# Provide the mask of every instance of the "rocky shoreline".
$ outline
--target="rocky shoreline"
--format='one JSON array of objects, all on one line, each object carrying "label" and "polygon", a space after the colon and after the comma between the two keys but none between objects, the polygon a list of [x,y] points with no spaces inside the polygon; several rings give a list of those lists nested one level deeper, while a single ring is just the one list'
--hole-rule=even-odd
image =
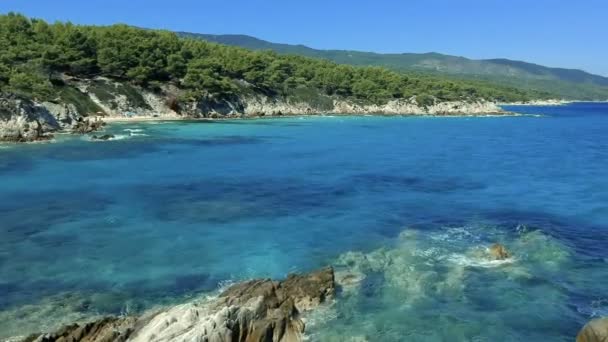
[{"label": "rocky shoreline", "polygon": [[[290,274],[284,280],[258,279],[240,282],[228,287],[218,295],[202,297],[172,306],[154,309],[138,314],[126,314],[115,316],[107,316],[65,325],[53,331],[46,331],[8,339],[12,342],[105,342],[122,341],[145,342],[154,341],[161,342],[195,341],[218,342],[299,342],[322,337],[337,341],[376,341],[374,331],[344,331],[345,327],[325,321],[335,319],[336,306],[349,307],[373,291],[394,291],[386,293],[391,302],[377,305],[397,304],[409,305],[428,296],[454,296],[463,291],[464,267],[483,269],[500,269],[502,274],[513,279],[532,277],[516,264],[517,257],[502,244],[496,243],[486,247],[480,246],[467,251],[467,266],[455,266],[434,277],[429,265],[422,267],[414,261],[419,255],[415,247],[419,242],[414,231],[404,231],[399,237],[399,244],[393,249],[382,248],[368,253],[352,251],[342,254],[334,265],[304,274]],[[576,342],[601,342],[608,336],[608,318],[592,320],[579,330]],[[546,242],[541,236],[530,232],[533,236],[522,238],[528,243],[537,239]],[[513,246],[517,249],[528,246],[513,242]],[[319,331],[319,323],[326,329]],[[379,274],[383,283],[377,282]]]},{"label": "rocky shoreline", "polygon": [[173,86],[168,85],[154,91],[100,77],[90,80],[64,79],[63,92],[69,92],[70,98],[57,97],[54,101],[39,101],[10,94],[0,94],[0,142],[27,142],[51,139],[53,133],[64,132],[85,134],[101,129],[104,121],[208,119],[229,119],[292,116],[298,115],[420,115],[443,116],[475,116],[506,115],[513,114],[502,110],[496,103],[480,100],[443,102],[436,100],[431,104],[426,106],[419,105],[415,97],[390,101],[384,104],[357,103],[351,100],[320,95],[309,99],[262,95],[244,91],[246,95],[223,98],[203,97],[196,101],[177,100],[184,97],[183,91]]},{"label": "rocky shoreline", "polygon": [[220,342],[227,341],[250,342],[296,342],[303,341],[306,325],[301,315],[333,299],[336,291],[333,268],[327,267],[307,274],[299,275],[292,274],[282,281],[275,281],[268,279],[258,279],[235,284],[223,292],[216,298],[191,302],[166,309],[146,313],[139,316],[120,316],[106,317],[92,322],[67,325],[52,333],[33,334],[22,340],[26,342],[65,342],[156,341],[197,341]]}]

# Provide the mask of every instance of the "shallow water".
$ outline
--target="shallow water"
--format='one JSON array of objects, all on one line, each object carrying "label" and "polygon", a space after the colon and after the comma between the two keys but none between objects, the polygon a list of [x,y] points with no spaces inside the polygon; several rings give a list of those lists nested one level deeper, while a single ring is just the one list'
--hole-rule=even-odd
[{"label": "shallow water", "polygon": [[[98,143],[83,137],[59,136],[54,143],[12,146],[0,150],[0,338],[25,334],[64,322],[103,314],[139,311],[217,289],[225,282],[257,277],[279,277],[329,264],[358,280],[342,290],[335,303],[308,317],[311,340],[330,341],[397,341],[570,340],[589,318],[608,314],[608,177],[608,104],[575,104],[561,107],[508,107],[533,116],[498,118],[370,117],[310,117],[214,122],[115,123],[108,130],[121,139]],[[481,256],[486,247],[500,241],[513,253],[513,258],[503,263],[489,262]]]}]

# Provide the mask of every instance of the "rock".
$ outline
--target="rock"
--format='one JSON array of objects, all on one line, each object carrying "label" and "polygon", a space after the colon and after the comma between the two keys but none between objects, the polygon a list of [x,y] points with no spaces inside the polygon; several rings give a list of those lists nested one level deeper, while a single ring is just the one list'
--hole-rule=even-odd
[{"label": "rock", "polygon": [[60,126],[64,129],[73,129],[74,127],[82,117],[78,111],[75,105],[71,104],[60,103],[46,102],[41,103],[56,119]]},{"label": "rock", "polygon": [[489,248],[489,253],[491,258],[495,260],[504,260],[509,258],[510,254],[506,248],[502,245],[498,243],[496,243]]},{"label": "rock", "polygon": [[137,317],[110,317],[86,324],[75,324],[66,326],[51,334],[33,335],[27,338],[26,342],[92,342],[129,341],[139,342],[156,341],[257,342],[302,342],[305,326],[300,317],[301,312],[313,309],[334,296],[335,289],[333,268],[328,267],[317,271],[302,275],[290,275],[282,282],[269,279],[257,279],[233,285],[214,299],[188,303]]},{"label": "rock", "polygon": [[94,120],[86,119],[81,117],[73,127],[72,129],[72,133],[81,134],[85,134],[93,132],[98,130],[102,128],[105,124],[103,121],[99,120]]},{"label": "rock", "polygon": [[114,135],[110,134],[105,134],[100,136],[94,135],[92,137],[93,140],[103,140],[108,141],[106,140],[114,139],[115,137]]},{"label": "rock", "polygon": [[35,104],[32,101],[8,94],[0,94],[0,141],[19,142],[26,142],[40,140],[46,140],[53,137],[47,133],[59,130],[60,126],[52,115],[43,107]]},{"label": "rock", "polygon": [[107,317],[94,322],[82,324],[74,324],[66,326],[51,334],[33,335],[26,338],[23,342],[74,342],[78,341],[85,342],[117,342],[126,341],[133,329],[137,320],[133,317],[121,318],[111,317]]},{"label": "rock", "polygon": [[599,319],[595,319],[589,322],[581,329],[576,338],[576,342],[601,342],[608,341],[608,318],[601,318]]}]

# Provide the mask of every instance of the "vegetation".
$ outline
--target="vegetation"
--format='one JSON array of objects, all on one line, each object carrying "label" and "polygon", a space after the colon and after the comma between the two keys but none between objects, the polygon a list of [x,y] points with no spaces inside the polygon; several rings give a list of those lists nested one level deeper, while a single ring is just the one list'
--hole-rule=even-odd
[{"label": "vegetation", "polygon": [[[337,96],[370,103],[383,103],[390,100],[416,96],[421,104],[430,105],[436,98],[440,101],[482,99],[504,101],[526,100],[544,94],[522,91],[514,88],[494,86],[483,82],[471,82],[401,74],[379,67],[359,67],[335,64],[329,61],[291,55],[282,55],[269,51],[254,51],[202,41],[198,39],[182,38],[172,32],[147,30],[121,25],[105,27],[81,26],[65,23],[49,24],[39,19],[29,19],[21,15],[11,13],[0,17],[0,90],[32,97],[40,100],[53,99],[62,95],[74,98],[79,94],[62,89],[61,80],[66,76],[78,78],[90,78],[102,76],[122,81],[124,87],[111,91],[134,93],[130,84],[151,89],[170,82],[187,91],[187,97],[194,99],[206,96],[221,98],[241,94],[245,87],[259,93],[327,102],[328,97]],[[106,96],[109,90],[93,84],[91,90],[100,97]],[[80,106],[91,106],[83,101]]]},{"label": "vegetation", "polygon": [[608,100],[608,78],[573,69],[551,68],[535,64],[505,59],[473,60],[466,58],[435,53],[415,53],[383,54],[368,52],[336,50],[319,50],[300,45],[294,45],[274,43],[269,42],[245,35],[215,35],[197,34],[181,32],[180,35],[233,46],[238,46],[254,50],[271,50],[281,54],[291,54],[326,59],[342,64],[361,66],[382,66],[398,72],[413,73],[418,73],[444,79],[449,78],[458,82],[479,80],[484,82],[522,89],[529,91],[550,93],[552,97],[583,100]]}]

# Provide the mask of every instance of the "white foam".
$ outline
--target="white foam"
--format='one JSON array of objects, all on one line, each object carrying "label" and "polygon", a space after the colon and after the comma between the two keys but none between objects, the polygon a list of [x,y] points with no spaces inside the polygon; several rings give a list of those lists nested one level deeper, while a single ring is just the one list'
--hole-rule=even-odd
[{"label": "white foam", "polygon": [[128,128],[129,129],[124,129],[124,131],[132,133],[143,132],[143,129],[135,128],[132,129]]},{"label": "white foam", "polygon": [[115,136],[106,140],[98,139],[93,139],[92,137],[88,136],[84,137],[83,139],[93,142],[100,142],[109,141],[122,140],[131,138],[131,136],[129,135],[113,135]]},{"label": "white foam", "polygon": [[504,265],[513,264],[516,260],[513,258],[509,258],[502,260],[492,260],[483,258],[475,257],[470,257],[465,255],[459,254],[453,254],[447,259],[451,262],[455,263],[459,265],[468,267],[489,268],[499,267]]},{"label": "white foam", "polygon": [[587,315],[591,317],[604,317],[608,316],[608,299],[602,299],[604,298],[592,301],[589,305],[577,306],[577,312]]}]

